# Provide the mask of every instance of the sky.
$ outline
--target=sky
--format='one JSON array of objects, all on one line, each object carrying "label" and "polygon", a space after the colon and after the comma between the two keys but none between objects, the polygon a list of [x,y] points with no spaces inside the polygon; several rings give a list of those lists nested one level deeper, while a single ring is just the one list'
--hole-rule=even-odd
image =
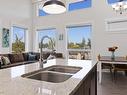
[{"label": "sky", "polygon": [[[88,41],[88,38],[91,38],[91,26],[84,26],[80,27],[81,26],[77,27],[69,27],[67,28],[68,40],[69,42],[80,43],[82,40],[82,38],[85,38],[86,41]],[[47,35],[48,36],[55,39],[56,37],[56,33],[57,33],[56,29],[42,29],[44,30],[39,30],[38,32],[38,36],[39,38],[38,39],[40,43],[42,37]],[[15,34],[18,35],[19,38],[22,38],[23,43],[25,40],[25,29],[16,27],[13,27],[13,41],[14,43],[16,38]],[[44,42],[45,43],[46,43],[50,40],[45,39]]]},{"label": "sky", "polygon": [[[87,39],[85,40],[88,41],[88,38],[91,38],[91,26],[86,26],[82,27],[77,27],[79,28],[75,27],[71,27],[67,28],[67,30],[68,38],[69,42],[73,42],[76,43],[77,42],[78,43],[82,41],[82,37],[83,38]],[[42,37],[47,35],[48,36],[52,38],[56,38],[56,31],[57,33],[56,29],[48,29],[50,30],[46,29],[48,30],[41,30],[37,32],[39,32],[38,35],[39,39],[38,39],[40,43]],[[45,39],[44,42],[45,43],[49,41]]]},{"label": "sky", "polygon": [[68,11],[71,11],[79,9],[87,8],[91,7],[92,3],[91,5],[91,0],[85,0],[78,2],[74,3],[70,3],[69,6]]},{"label": "sky", "polygon": [[17,27],[13,27],[13,44],[15,42],[16,38],[15,34],[16,35],[18,36],[18,38],[22,38],[21,42],[22,41],[25,42],[25,29]]},{"label": "sky", "polygon": [[[55,39],[56,37],[56,29],[47,29],[43,30],[39,30],[38,32],[38,36],[39,38],[38,39],[40,43],[41,41],[41,39],[42,37],[47,35],[48,37],[53,38]],[[44,42],[45,43],[46,43],[50,40],[45,39]]]},{"label": "sky", "polygon": [[86,26],[82,27],[77,27],[67,28],[68,36],[68,41],[71,42],[78,43],[82,42],[82,38],[86,38],[85,39],[87,43],[89,37],[91,40],[91,26]]}]

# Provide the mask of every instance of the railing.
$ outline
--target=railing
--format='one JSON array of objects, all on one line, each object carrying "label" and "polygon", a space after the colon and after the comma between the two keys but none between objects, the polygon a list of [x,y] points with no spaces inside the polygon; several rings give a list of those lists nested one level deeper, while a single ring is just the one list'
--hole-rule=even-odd
[{"label": "railing", "polygon": [[68,49],[69,57],[69,59],[75,59],[86,60],[90,60],[91,58],[91,49]]}]

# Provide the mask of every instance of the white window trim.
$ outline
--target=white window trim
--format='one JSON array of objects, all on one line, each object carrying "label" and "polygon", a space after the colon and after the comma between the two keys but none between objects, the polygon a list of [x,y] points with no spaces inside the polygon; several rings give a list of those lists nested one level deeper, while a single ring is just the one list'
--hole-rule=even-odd
[{"label": "white window trim", "polygon": [[[66,29],[65,27],[66,32],[66,36],[67,38],[66,42],[67,56],[68,60],[69,58],[69,51],[72,50],[72,49],[68,49],[68,38],[67,27],[78,27],[87,26],[91,26],[91,51],[90,49],[91,53],[91,54],[92,55],[92,41],[93,27],[93,22],[91,21],[89,21],[84,23],[80,23],[76,24],[78,23],[74,24],[70,24],[66,25]],[[82,49],[78,49],[78,51],[82,51]],[[73,49],[74,50],[72,51],[77,51],[77,49]],[[91,59],[93,57],[91,56]]]},{"label": "white window trim", "polygon": [[[39,38],[38,34],[39,36],[39,31],[43,30],[41,31],[45,30],[49,30],[54,29],[56,30],[55,35],[55,45],[54,49],[57,50],[57,29],[55,28],[42,28],[44,29],[38,28],[40,29],[36,29],[36,40],[37,44],[36,45],[37,47],[36,48],[38,52],[40,52],[39,47]],[[45,51],[45,50],[44,49],[44,51]]]},{"label": "white window trim", "polygon": [[13,38],[13,27],[15,27],[20,28],[25,30],[24,40],[25,42],[25,52],[28,51],[28,28],[27,28],[20,26],[13,25],[11,28],[11,39],[10,44],[11,42],[10,47],[10,52],[12,52],[12,48]]}]

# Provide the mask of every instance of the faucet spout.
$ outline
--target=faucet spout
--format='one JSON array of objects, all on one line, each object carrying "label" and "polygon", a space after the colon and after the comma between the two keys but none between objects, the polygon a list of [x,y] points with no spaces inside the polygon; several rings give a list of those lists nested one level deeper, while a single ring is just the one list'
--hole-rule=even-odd
[{"label": "faucet spout", "polygon": [[48,38],[51,42],[52,53],[51,53],[47,59],[47,60],[55,58],[55,52],[53,44],[53,42],[52,38],[48,37],[49,36],[44,36],[44,38],[43,36],[41,40],[40,51],[40,67],[43,68],[44,61],[43,56],[43,43],[44,39]]}]

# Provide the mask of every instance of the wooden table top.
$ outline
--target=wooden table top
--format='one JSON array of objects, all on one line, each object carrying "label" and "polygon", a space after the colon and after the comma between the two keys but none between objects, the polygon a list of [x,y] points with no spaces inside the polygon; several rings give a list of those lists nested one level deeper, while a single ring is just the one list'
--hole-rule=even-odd
[{"label": "wooden table top", "polygon": [[114,60],[111,59],[111,56],[100,56],[99,61],[103,61],[114,62],[127,62],[127,58],[125,57],[116,56]]}]

